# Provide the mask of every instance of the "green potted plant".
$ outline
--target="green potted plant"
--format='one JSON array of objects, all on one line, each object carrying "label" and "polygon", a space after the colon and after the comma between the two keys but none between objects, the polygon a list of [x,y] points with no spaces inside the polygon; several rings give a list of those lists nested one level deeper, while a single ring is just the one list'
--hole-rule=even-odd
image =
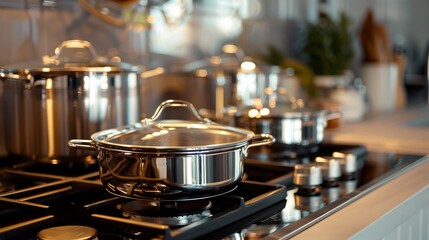
[{"label": "green potted plant", "polygon": [[350,62],[354,56],[354,52],[352,46],[352,37],[349,30],[350,20],[343,12],[338,21],[334,21],[325,13],[321,12],[320,15],[319,22],[315,24],[307,24],[307,30],[306,41],[302,51],[305,54],[308,66],[312,69],[315,75],[342,75],[347,68],[348,70]]},{"label": "green potted plant", "polygon": [[350,21],[345,13],[341,13],[339,19],[335,21],[326,14],[321,11],[318,23],[314,24],[307,24],[306,41],[303,48],[303,54],[305,54],[305,61],[315,74],[314,83],[317,89],[318,100],[314,101],[327,109],[336,109],[342,112],[342,118],[348,121],[356,121],[362,118],[366,110],[364,98],[360,92],[353,84],[353,79],[354,75],[350,69],[350,64],[354,56],[353,41],[352,35],[350,29]]}]

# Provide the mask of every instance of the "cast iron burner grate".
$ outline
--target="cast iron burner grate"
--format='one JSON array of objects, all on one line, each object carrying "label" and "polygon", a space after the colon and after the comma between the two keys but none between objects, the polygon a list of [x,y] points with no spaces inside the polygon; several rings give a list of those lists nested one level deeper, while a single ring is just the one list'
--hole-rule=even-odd
[{"label": "cast iron burner grate", "polygon": [[[9,219],[0,223],[0,239],[35,239],[38,233],[45,229],[63,226],[82,226],[96,229],[99,239],[142,239],[162,236],[163,239],[194,239],[207,236],[220,239],[228,234],[232,234],[249,225],[267,218],[280,211],[285,207],[286,190],[284,186],[246,181],[242,181],[233,192],[201,202],[198,208],[190,211],[195,215],[204,215],[204,217],[183,226],[171,226],[165,223],[159,223],[131,217],[130,212],[136,210],[135,200],[113,196],[107,192],[98,179],[94,180],[94,175],[88,174],[83,176],[70,178],[44,174],[19,172],[14,170],[8,170],[11,179],[26,177],[32,179],[39,177],[44,180],[41,184],[32,185],[9,193],[0,195],[0,213],[1,219]],[[185,204],[172,212],[184,214],[190,207]],[[163,206],[163,208],[171,208],[175,203],[169,202],[170,206]],[[128,212],[124,217],[124,211]]]},{"label": "cast iron burner grate", "polygon": [[[92,213],[91,217],[101,222],[106,223],[112,226],[121,226],[123,232],[135,236],[145,237],[156,236],[162,236],[166,239],[194,239],[209,235],[214,239],[214,235],[220,234],[219,238],[227,233],[232,234],[253,223],[269,217],[283,209],[286,203],[286,190],[284,186],[246,181],[242,181],[235,190],[227,194],[212,198],[206,203],[200,202],[202,209],[209,208],[211,214],[198,221],[193,222],[184,226],[171,226],[164,224],[149,222],[134,218],[123,218],[123,208],[116,208],[108,207],[104,201],[101,204],[95,203],[88,207]],[[204,205],[210,202],[210,207]],[[222,231],[217,230],[222,229]]]}]

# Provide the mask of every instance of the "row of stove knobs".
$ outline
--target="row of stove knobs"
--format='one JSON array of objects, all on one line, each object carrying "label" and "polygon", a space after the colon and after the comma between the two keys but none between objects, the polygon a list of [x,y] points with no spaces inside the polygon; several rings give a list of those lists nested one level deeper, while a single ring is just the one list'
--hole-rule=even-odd
[{"label": "row of stove knobs", "polygon": [[321,208],[325,204],[335,201],[342,195],[349,193],[355,189],[357,184],[356,177],[358,166],[356,156],[353,154],[347,154],[338,152],[334,152],[332,156],[324,156],[316,157],[315,161],[310,163],[300,164],[295,164],[293,182],[297,189],[294,195],[295,205],[296,209],[304,210],[312,212]]},{"label": "row of stove knobs", "polygon": [[311,188],[322,184],[323,183],[328,184],[339,180],[342,176],[346,178],[348,177],[352,177],[357,170],[357,162],[356,158],[354,154],[346,154],[338,152],[334,152],[332,156],[326,156],[316,157],[315,161],[310,163],[296,164],[294,168],[294,177],[293,182],[296,186],[304,188]]},{"label": "row of stove knobs", "polygon": [[271,224],[268,222],[264,224],[254,225],[244,230],[243,232],[234,234],[222,240],[243,240],[259,239],[275,231],[278,227],[277,221],[279,217],[281,222],[293,222],[321,208],[326,204],[337,200],[340,196],[351,192],[356,189],[357,185],[356,175],[358,170],[358,164],[355,154],[334,152],[332,156],[325,156],[317,157],[314,162],[306,163],[296,164],[294,168],[294,176],[293,183],[297,187],[288,191],[288,197],[289,201],[293,198],[293,203],[288,202],[284,210],[281,214],[273,219],[274,223]]}]

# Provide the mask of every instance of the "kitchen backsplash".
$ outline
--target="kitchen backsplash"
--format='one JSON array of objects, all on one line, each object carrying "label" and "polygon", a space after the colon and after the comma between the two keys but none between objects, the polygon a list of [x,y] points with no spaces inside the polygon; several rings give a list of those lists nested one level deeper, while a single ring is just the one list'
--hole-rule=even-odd
[{"label": "kitchen backsplash", "polygon": [[[317,21],[319,9],[323,8],[335,18],[342,10],[352,19],[353,29],[356,34],[367,9],[372,8],[378,21],[383,23],[388,27],[390,38],[394,44],[405,48],[411,61],[407,70],[419,75],[429,36],[427,29],[428,15],[424,11],[429,8],[429,2],[425,0],[369,0],[359,1],[323,0],[285,0],[269,1],[247,0],[223,0],[219,1],[199,0],[170,1],[173,5],[184,2],[186,6],[184,17],[179,19],[174,14],[179,10],[184,11],[182,5],[163,9],[157,6],[152,7],[151,13],[154,21],[149,31],[142,23],[144,10],[140,10],[135,19],[136,24],[128,24],[121,27],[112,25],[89,13],[83,7],[83,1],[92,4],[104,12],[113,5],[102,5],[110,1],[90,0],[60,0],[42,1],[46,6],[40,6],[40,1],[32,0],[18,1],[0,0],[0,29],[3,33],[0,39],[0,66],[36,59],[45,54],[52,55],[56,46],[66,39],[83,39],[92,42],[100,55],[111,57],[118,56],[125,61],[151,68],[156,66],[178,64],[192,61],[216,54],[223,44],[230,42],[238,44],[250,55],[257,55],[265,52],[270,44],[281,50],[286,56],[299,57],[300,38],[306,22]],[[360,60],[359,43],[355,42],[355,47],[358,51],[355,57],[355,66]],[[169,17],[167,24],[165,16]]]}]

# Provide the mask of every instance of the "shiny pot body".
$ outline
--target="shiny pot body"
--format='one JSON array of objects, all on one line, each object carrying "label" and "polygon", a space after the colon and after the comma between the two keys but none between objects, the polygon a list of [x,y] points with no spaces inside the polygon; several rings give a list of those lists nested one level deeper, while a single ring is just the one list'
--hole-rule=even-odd
[{"label": "shiny pot body", "polygon": [[108,191],[114,194],[132,198],[147,199],[170,200],[178,200],[195,199],[209,197],[232,190],[242,178],[244,169],[245,149],[241,148],[216,153],[196,154],[146,153],[135,153],[123,151],[118,151],[100,148],[98,156],[100,168],[100,179]]},{"label": "shiny pot body", "polygon": [[299,116],[273,116],[257,118],[251,118],[243,115],[237,116],[235,121],[237,126],[248,129],[256,133],[263,133],[272,135],[277,141],[271,146],[280,148],[300,150],[306,148],[310,148],[319,144],[323,141],[327,118],[325,116],[324,111],[312,114]]},{"label": "shiny pot body", "polygon": [[113,73],[81,72],[79,73],[57,74],[50,77],[34,75],[31,82],[23,79],[5,78],[3,82],[3,101],[6,147],[8,154],[29,158],[44,162],[59,161],[89,161],[91,152],[85,151],[75,151],[68,148],[67,143],[70,138],[89,138],[92,133],[105,129],[133,123],[140,119],[139,75],[133,72]]}]

